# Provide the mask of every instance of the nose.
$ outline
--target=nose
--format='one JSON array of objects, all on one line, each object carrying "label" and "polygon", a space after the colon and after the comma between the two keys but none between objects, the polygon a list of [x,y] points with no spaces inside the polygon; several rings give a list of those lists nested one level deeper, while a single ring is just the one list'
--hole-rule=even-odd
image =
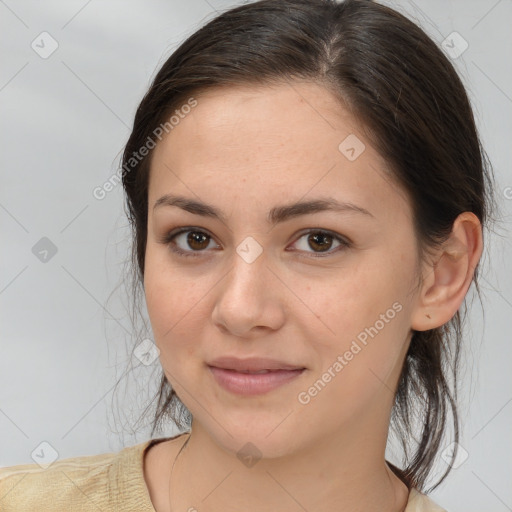
[{"label": "nose", "polygon": [[269,268],[267,259],[264,252],[255,260],[250,263],[246,261],[236,253],[233,258],[233,266],[216,289],[218,293],[212,313],[212,319],[215,325],[224,333],[228,333],[238,337],[251,338],[255,336],[264,335],[280,328],[285,321],[284,292],[282,284],[274,274],[275,270]]}]

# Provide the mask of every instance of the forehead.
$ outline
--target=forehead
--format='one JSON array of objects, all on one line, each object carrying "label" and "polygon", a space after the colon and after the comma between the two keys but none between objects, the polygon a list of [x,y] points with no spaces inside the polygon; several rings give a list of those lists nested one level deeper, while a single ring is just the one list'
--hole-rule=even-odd
[{"label": "forehead", "polygon": [[163,194],[177,191],[213,202],[222,196],[221,192],[230,193],[233,199],[254,200],[261,204],[285,197],[295,201],[306,195],[325,195],[336,196],[363,206],[373,205],[389,213],[389,208],[401,207],[396,198],[404,195],[392,181],[384,161],[370,145],[358,120],[323,86],[306,82],[294,82],[272,86],[242,86],[213,89],[194,97],[198,102],[157,145],[152,156],[149,192],[149,207]]},{"label": "forehead", "polygon": [[177,164],[183,157],[188,159],[208,155],[217,162],[237,160],[241,163],[259,154],[260,158],[276,159],[285,154],[289,159],[292,152],[299,161],[303,155],[313,158],[309,151],[312,145],[321,143],[315,159],[322,158],[326,149],[331,156],[337,154],[340,135],[361,131],[355,121],[326,89],[316,84],[307,82],[290,83],[271,86],[241,86],[210,89],[196,97],[197,105],[173,129],[167,138],[167,147],[175,149],[185,143],[188,148],[196,150],[193,154],[182,152],[174,156]]}]

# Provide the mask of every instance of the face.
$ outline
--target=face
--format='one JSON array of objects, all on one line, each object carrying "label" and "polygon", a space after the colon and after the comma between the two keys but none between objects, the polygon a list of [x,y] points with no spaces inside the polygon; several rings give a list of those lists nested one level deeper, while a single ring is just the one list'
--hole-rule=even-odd
[{"label": "face", "polygon": [[[148,227],[144,287],[151,324],[165,375],[195,419],[218,443],[234,451],[250,439],[264,453],[276,457],[350,430],[360,433],[387,427],[389,408],[410,336],[417,278],[417,248],[410,205],[403,191],[393,182],[384,162],[365,137],[360,125],[325,88],[315,84],[299,82],[289,85],[216,89],[196,97],[197,103],[157,145],[152,156],[149,185]],[[207,364],[223,356],[268,358],[305,370],[280,374],[284,380],[280,386],[264,392],[238,393],[221,385]],[[327,201],[355,206],[326,209]],[[182,197],[182,202],[159,200],[164,196]],[[288,207],[304,202],[321,202],[309,207]],[[194,210],[188,200],[209,206]]]}]

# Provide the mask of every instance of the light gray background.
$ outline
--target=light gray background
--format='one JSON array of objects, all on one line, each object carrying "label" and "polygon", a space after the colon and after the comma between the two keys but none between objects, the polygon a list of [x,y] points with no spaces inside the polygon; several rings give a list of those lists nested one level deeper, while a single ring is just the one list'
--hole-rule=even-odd
[{"label": "light gray background", "polygon": [[[128,233],[120,184],[100,202],[91,193],[114,173],[136,108],[157,68],[182,40],[217,13],[236,4],[212,0],[164,1],[48,1],[0,0],[0,34],[3,57],[0,75],[1,126],[2,132],[0,207],[2,258],[0,281],[1,339],[0,366],[0,466],[34,462],[30,454],[45,440],[64,458],[114,451],[149,438],[149,425],[132,427],[155,387],[158,363],[124,374],[129,356],[131,324],[126,311],[126,288],[117,289],[128,248]],[[512,78],[510,64],[512,53],[512,3],[508,0],[415,1],[385,2],[412,17],[439,43],[456,30],[470,45],[455,61],[473,102],[482,138],[495,168],[499,200],[506,217],[484,258],[481,283],[485,302],[485,321],[478,301],[474,301],[467,338],[467,370],[465,374],[462,419],[465,425],[461,444],[470,455],[432,496],[452,512],[512,511],[512,352],[510,334],[512,307],[512,254],[509,219],[512,208],[510,142],[512,138]],[[45,60],[30,47],[43,30],[49,32],[60,46]],[[45,263],[36,258],[31,249],[44,236],[57,246],[57,253]],[[120,390],[114,392],[114,384],[123,375]],[[437,470],[445,469],[441,459]]]}]

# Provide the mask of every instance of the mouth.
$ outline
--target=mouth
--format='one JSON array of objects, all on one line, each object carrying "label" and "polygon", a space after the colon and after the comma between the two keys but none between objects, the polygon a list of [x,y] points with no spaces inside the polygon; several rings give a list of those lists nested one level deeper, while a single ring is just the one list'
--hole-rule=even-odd
[{"label": "mouth", "polygon": [[239,373],[248,374],[264,374],[272,372],[280,371],[284,371],[282,370],[274,370],[264,369],[256,371],[242,370],[236,370],[224,368],[220,368],[223,369]]},{"label": "mouth", "polygon": [[277,369],[270,369],[266,368],[249,370],[245,369],[239,369],[221,368],[216,366],[208,365],[208,368],[216,383],[225,390],[233,394],[238,395],[253,396],[268,393],[281,387],[299,377],[307,368]]},{"label": "mouth", "polygon": [[208,366],[214,367],[227,370],[233,370],[242,373],[250,373],[254,374],[259,373],[264,373],[277,371],[294,370],[302,370],[306,368],[299,364],[293,364],[275,359],[259,357],[255,357],[243,359],[230,356],[218,358],[208,363]]}]

